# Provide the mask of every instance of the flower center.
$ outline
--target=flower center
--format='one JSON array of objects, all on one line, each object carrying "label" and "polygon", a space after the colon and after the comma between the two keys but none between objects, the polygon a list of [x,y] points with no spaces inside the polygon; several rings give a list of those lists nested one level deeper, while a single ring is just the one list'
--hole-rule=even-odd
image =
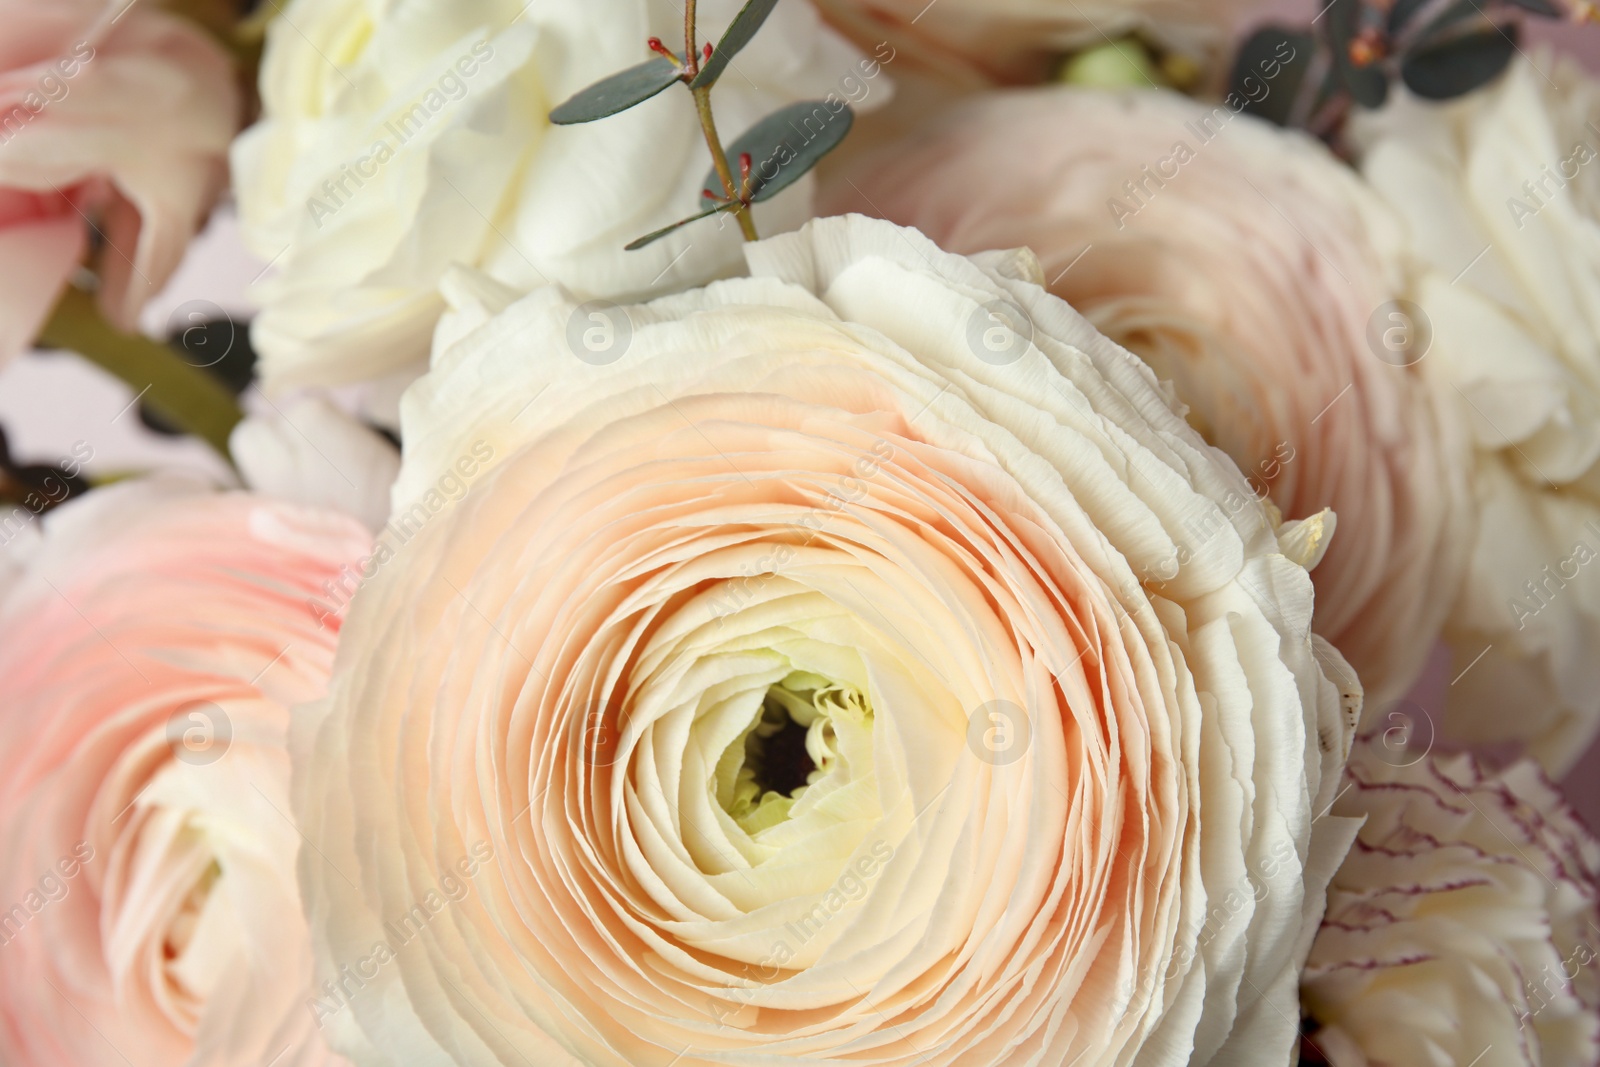
[{"label": "flower center", "polygon": [[872,709],[858,689],[809,672],[793,671],[769,688],[750,727],[724,751],[718,765],[718,801],[726,812],[751,836],[787,820],[794,806],[812,786],[838,770],[842,761],[841,731],[857,734],[871,731]]}]

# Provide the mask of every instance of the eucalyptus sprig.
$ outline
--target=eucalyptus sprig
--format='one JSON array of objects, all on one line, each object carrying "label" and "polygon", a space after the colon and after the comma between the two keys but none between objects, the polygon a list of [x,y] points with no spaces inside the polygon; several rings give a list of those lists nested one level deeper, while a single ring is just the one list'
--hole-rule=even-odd
[{"label": "eucalyptus sprig", "polygon": [[[833,99],[795,102],[762,119],[725,150],[714,121],[711,92],[735,55],[751,41],[779,0],[748,0],[716,45],[699,43],[696,26],[696,0],[686,0],[684,50],[681,57],[655,37],[645,43],[657,55],[585,88],[549,113],[551,122],[560,125],[585,123],[617,114],[658,95],[676,83],[684,85],[691,94],[712,162],[698,212],[628,243],[627,250],[639,249],[687,224],[717,214],[732,214],[748,242],[758,238],[751,205],[771,198],[805,174],[843,140],[854,120],[849,105]],[[738,161],[737,174],[729,157]]]},{"label": "eucalyptus sprig", "polygon": [[[1387,101],[1392,83],[1398,79],[1417,97],[1437,101],[1453,99],[1490,83],[1504,71],[1517,50],[1521,18],[1529,15],[1581,23],[1594,20],[1597,10],[1589,0],[1331,0],[1309,28],[1293,29],[1275,25],[1262,27],[1241,43],[1233,69],[1231,92],[1244,109],[1281,125],[1305,128],[1336,145],[1343,122],[1354,107],[1376,109]],[[1293,56],[1281,65],[1273,60]]]}]

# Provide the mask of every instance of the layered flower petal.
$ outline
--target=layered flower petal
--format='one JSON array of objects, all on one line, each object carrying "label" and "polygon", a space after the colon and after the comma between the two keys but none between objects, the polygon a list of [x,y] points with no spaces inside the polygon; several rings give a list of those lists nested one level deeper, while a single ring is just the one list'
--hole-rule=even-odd
[{"label": "layered flower petal", "polygon": [[[296,0],[270,28],[261,77],[264,118],[240,138],[233,151],[234,180],[247,242],[275,271],[261,285],[263,308],[252,333],[268,388],[357,382],[424,366],[442,303],[437,284],[451,264],[469,264],[523,291],[555,281],[590,296],[666,291],[731,272],[738,265],[738,228],[709,221],[631,253],[626,243],[695,212],[711,165],[692,101],[681,85],[621,114],[594,123],[552,127],[547,113],[580,89],[652,57],[645,44],[652,35],[683,48],[683,8],[666,0],[606,0],[578,5],[562,0]],[[784,103],[835,95],[841,78],[859,77],[867,62],[825,27],[806,2],[788,0],[733,62],[716,100],[718,129],[728,141]],[[803,181],[756,210],[755,217],[768,230],[793,227],[809,215],[810,181]],[[731,0],[708,0],[697,7],[702,36],[715,41],[741,6]]]},{"label": "layered flower petal", "polygon": [[340,619],[316,615],[306,603],[365,549],[368,537],[353,521],[235,494],[219,495],[176,484],[139,483],[95,491],[47,517],[45,533],[0,592],[0,748],[8,768],[0,784],[0,1058],[13,1065],[319,1065],[336,1063],[305,1006],[311,978],[309,944],[293,872],[300,837],[289,817],[288,707],[323,694]]},{"label": "layered flower petal", "polygon": [[1370,713],[1377,716],[1411,689],[1442,629],[1471,549],[1470,453],[1453,404],[1439,403],[1423,377],[1427,343],[1398,329],[1411,328],[1407,260],[1400,223],[1346,166],[1313,142],[1222,106],[1210,108],[1170,93],[1056,89],[990,95],[934,121],[840,175],[824,195],[824,209],[869,211],[922,230],[943,246],[963,253],[1025,244],[1038,254],[1051,288],[1170,382],[1195,428],[1239,463],[1252,489],[1295,520],[1332,508],[1339,528],[1316,570],[1316,630],[1339,648],[1360,675]]},{"label": "layered flower petal", "polygon": [[1600,163],[1600,86],[1569,60],[1518,58],[1498,84],[1443,107],[1405,97],[1353,126],[1363,174],[1404,218],[1417,253],[1430,269],[1419,282],[1416,300],[1431,323],[1434,354],[1422,365],[1444,400],[1457,406],[1475,444],[1478,529],[1464,586],[1447,630],[1457,675],[1470,682],[1451,686],[1442,730],[1467,744],[1518,744],[1557,775],[1569,768],[1600,730],[1600,661],[1591,653],[1600,636],[1600,584],[1590,563],[1600,555]]},{"label": "layered flower petal", "polygon": [[1354,848],[1333,879],[1326,918],[1312,950],[1303,992],[1309,1016],[1323,1028],[1310,1041],[1336,1067],[1448,1067],[1473,1062],[1488,1067],[1588,1067],[1600,1054],[1600,844],[1567,806],[1558,791],[1530,760],[1495,774],[1464,755],[1435,759],[1369,739],[1358,745],[1336,813],[1366,819]]},{"label": "layered flower petal", "polygon": [[[1297,1040],[1296,983],[1330,876],[1354,830],[1325,812],[1361,699],[1329,681],[1349,668],[1311,632],[1307,526],[1278,524],[1232,465],[1173,413],[1146,367],[1041,288],[1031,256],[953,257],[914,232],[852,216],[750,246],[751,276],[630,307],[581,303],[554,287],[517,300],[477,278],[453,277],[447,344],[401,406],[407,443],[394,516],[431,515],[355,595],[330,693],[297,736],[297,812],[320,859],[302,867],[325,995],[318,1003],[341,1048],[371,1063],[911,1063],[1192,1064],[1284,1061]],[[467,463],[478,475],[453,503],[438,489]],[[1139,575],[1167,561],[1159,586]]]}]

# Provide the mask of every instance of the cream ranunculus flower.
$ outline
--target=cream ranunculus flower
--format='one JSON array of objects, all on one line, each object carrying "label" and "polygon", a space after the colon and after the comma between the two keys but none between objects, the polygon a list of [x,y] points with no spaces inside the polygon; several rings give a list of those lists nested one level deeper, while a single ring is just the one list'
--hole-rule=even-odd
[{"label": "cream ranunculus flower", "polygon": [[294,873],[300,838],[289,817],[289,707],[324,694],[339,626],[338,612],[315,613],[306,605],[365,551],[370,537],[352,520],[235,493],[217,495],[189,484],[156,482],[102,488],[47,515],[43,534],[10,569],[0,600],[0,1060],[13,1067],[264,1067],[321,1067],[337,1063],[305,1007],[313,963]]},{"label": "cream ranunculus flower", "polygon": [[[547,112],[586,85],[651,57],[645,41],[654,34],[682,49],[682,6],[668,0],[295,0],[271,26],[261,77],[264,119],[238,140],[232,160],[245,240],[276,269],[259,289],[264,306],[252,329],[267,388],[354,382],[423,366],[442,303],[436,285],[450,264],[469,264],[523,291],[554,281],[591,297],[667,290],[730,272],[738,265],[738,228],[708,220],[637,252],[624,252],[626,242],[694,212],[710,163],[690,97],[678,87],[620,115],[581,126],[551,127]],[[878,63],[858,56],[801,0],[786,0],[730,69],[714,96],[719,129],[726,141],[784,103],[840,92],[845,77],[880,100],[888,91]],[[805,180],[756,210],[761,227],[792,228],[808,216],[810,182]],[[699,5],[701,33],[714,41],[740,6],[733,0],[707,0]]]},{"label": "cream ranunculus flower", "polygon": [[1438,403],[1411,351],[1373,343],[1374,326],[1409,291],[1402,226],[1347,167],[1307,137],[1166,92],[1059,89],[990,94],[859,161],[822,193],[825,210],[865,210],[920,229],[948,250],[967,253],[1026,244],[1039,255],[1052,290],[1171,382],[1194,427],[1238,462],[1253,487],[1292,519],[1333,508],[1340,529],[1316,571],[1316,630],[1347,656],[1364,686],[1369,717],[1379,717],[1413,686],[1440,634],[1471,548],[1470,453],[1453,405]]},{"label": "cream ranunculus flower", "polygon": [[1461,684],[1452,686],[1441,728],[1462,741],[1482,744],[1517,740],[1556,774],[1571,766],[1600,728],[1600,613],[1600,513],[1600,132],[1600,85],[1570,62],[1518,59],[1497,86],[1444,106],[1403,98],[1354,127],[1364,175],[1407,221],[1416,250],[1433,268],[1415,297],[1431,321],[1434,351],[1422,364],[1446,399],[1459,407],[1476,444],[1477,501],[1482,517],[1464,591],[1448,631]]},{"label": "cream ranunculus flower", "polygon": [[[641,305],[596,311],[552,287],[517,300],[487,281],[456,275],[448,343],[401,405],[407,445],[395,510],[435,515],[356,595],[329,695],[297,735],[297,810],[320,859],[301,867],[326,991],[316,1007],[359,1063],[754,1064],[811,1060],[884,1064],[1221,1064],[1286,1062],[1297,1038],[1299,970],[1354,824],[1318,815],[1331,801],[1360,701],[1328,680],[1343,664],[1310,630],[1312,562],[1327,519],[1278,526],[1233,465],[1175,415],[1146,367],[1041,288],[1031,254],[954,257],[913,231],[856,215],[748,246],[751,275]],[[465,499],[447,508],[435,488],[468,456],[486,464]],[[1158,593],[1138,576],[1181,552],[1184,561]],[[440,877],[470,868],[472,885],[446,903]],[[581,343],[604,324],[614,346]]]},{"label": "cream ranunculus flower", "polygon": [[1600,1059],[1600,842],[1586,829],[1534,763],[1522,760],[1500,773],[1490,772],[1465,755],[1442,758],[1412,755],[1372,739],[1359,742],[1335,813],[1367,821],[1329,890],[1328,914],[1315,942],[1305,977],[1304,997],[1309,1015],[1324,1028],[1310,1039],[1335,1067],[1590,1067]]}]

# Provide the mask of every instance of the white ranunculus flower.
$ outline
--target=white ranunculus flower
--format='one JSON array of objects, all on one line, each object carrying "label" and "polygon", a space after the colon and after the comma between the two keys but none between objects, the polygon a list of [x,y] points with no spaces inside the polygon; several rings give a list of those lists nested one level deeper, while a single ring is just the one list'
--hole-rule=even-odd
[{"label": "white ranunculus flower", "polygon": [[[238,139],[232,156],[245,239],[276,271],[260,287],[264,308],[252,329],[268,388],[356,382],[424,363],[442,303],[436,285],[450,264],[468,264],[524,291],[554,281],[588,297],[665,291],[730,272],[739,263],[737,226],[711,219],[634,253],[622,250],[626,242],[694,212],[711,163],[689,95],[678,86],[623,114],[580,126],[551,127],[547,112],[590,83],[650,58],[650,35],[683,49],[683,8],[666,0],[297,0],[271,25],[261,78],[264,119]],[[726,73],[714,95],[719,130],[726,144],[763,115],[798,99],[887,94],[879,63],[863,58],[826,28],[803,0],[786,0]],[[757,222],[768,231],[793,227],[808,216],[809,181],[756,209]],[[701,34],[715,41],[739,7],[735,0],[707,0],[699,5]],[[856,92],[867,72],[880,83],[868,94]]]},{"label": "white ranunculus flower", "polygon": [[1461,683],[1452,686],[1441,726],[1459,740],[1474,743],[1517,741],[1558,774],[1582,753],[1600,724],[1600,537],[1600,131],[1600,86],[1571,62],[1544,58],[1517,60],[1496,86],[1444,106],[1402,98],[1356,127],[1363,173],[1408,221],[1417,253],[1434,268],[1417,289],[1416,300],[1432,325],[1432,348],[1422,364],[1441,393],[1459,406],[1476,442],[1480,531],[1463,593],[1448,631]]},{"label": "white ranunculus flower", "polygon": [[1468,757],[1416,757],[1369,739],[1358,743],[1335,813],[1365,820],[1357,842],[1330,885],[1327,917],[1313,947],[1304,982],[1307,1013],[1322,1027],[1310,1040],[1334,1067],[1593,1067],[1600,1055],[1600,846],[1532,761],[1520,761],[1500,774],[1486,770]]},{"label": "white ranunculus flower", "polygon": [[[926,1064],[1284,1064],[1297,1041],[1299,971],[1355,824],[1327,815],[1361,699],[1328,680],[1346,665],[1310,631],[1313,561],[1329,517],[1279,525],[1233,464],[1176,415],[1148,368],[1043,288],[1031,253],[952,256],[914,231],[851,215],[748,246],[751,276],[625,308],[587,309],[555,287],[516,300],[494,283],[457,275],[447,344],[401,405],[407,446],[393,522],[422,520],[355,596],[329,695],[301,723],[296,808],[316,855],[301,867],[320,958],[317,1014],[359,1064]],[[439,489],[466,465],[477,479],[452,505]]]}]

